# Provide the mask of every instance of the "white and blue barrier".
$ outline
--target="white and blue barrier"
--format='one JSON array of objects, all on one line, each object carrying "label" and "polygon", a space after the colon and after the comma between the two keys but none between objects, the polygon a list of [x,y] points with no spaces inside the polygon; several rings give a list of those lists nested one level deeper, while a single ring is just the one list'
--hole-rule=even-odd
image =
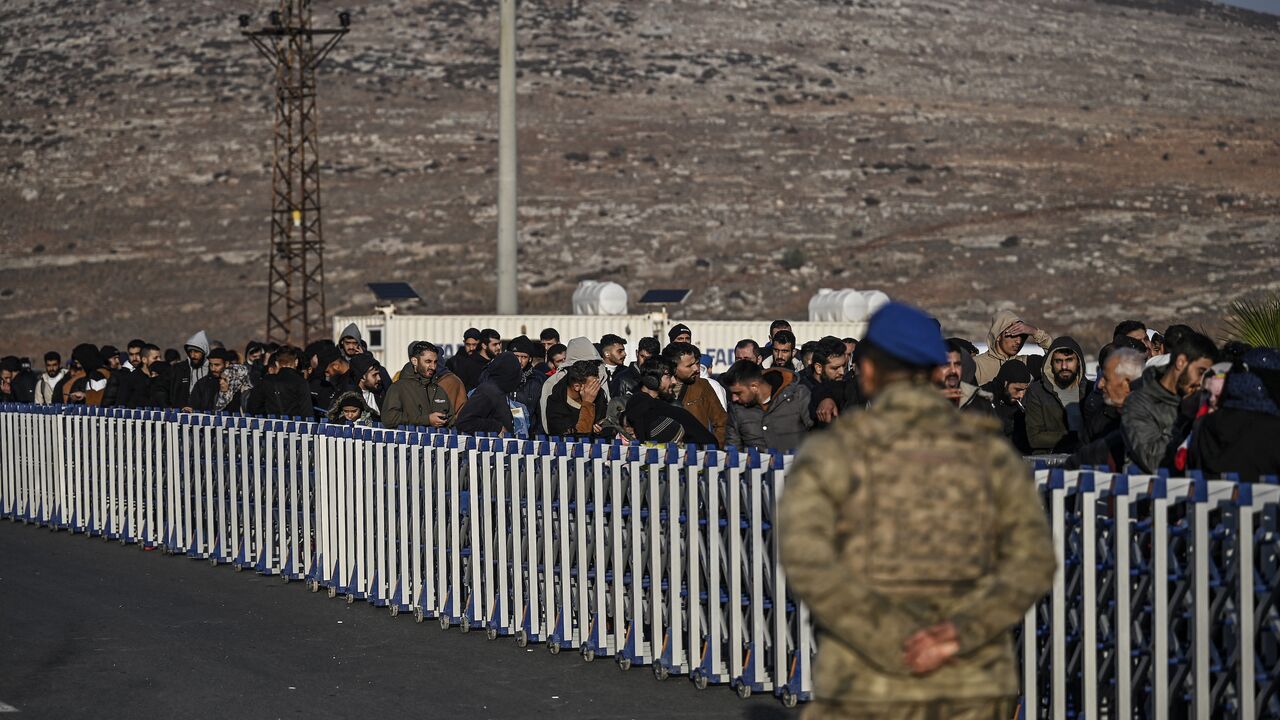
[{"label": "white and blue barrier", "polygon": [[[622,668],[648,664],[658,678],[684,674],[698,686],[729,684],[743,696],[769,691],[790,704],[811,698],[814,637],[806,607],[790,601],[775,539],[775,512],[790,458],[746,453],[467,436],[422,429],[389,430],[285,420],[97,408],[0,405],[0,516],[134,544],[307,583],[310,588],[459,628],[580,653],[585,660],[611,656]],[[1052,592],[1029,611],[1018,633],[1025,718],[1280,718],[1280,484],[1040,469],[1035,476],[1054,531],[1060,567]]]}]

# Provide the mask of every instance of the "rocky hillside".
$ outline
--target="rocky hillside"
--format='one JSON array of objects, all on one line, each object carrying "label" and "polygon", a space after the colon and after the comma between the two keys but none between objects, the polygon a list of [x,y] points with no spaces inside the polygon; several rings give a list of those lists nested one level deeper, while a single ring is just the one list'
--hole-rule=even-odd
[{"label": "rocky hillside", "polygon": [[[648,287],[691,286],[690,315],[721,318],[803,317],[808,297],[819,287],[879,288],[932,309],[951,332],[980,336],[992,309],[1009,303],[1052,332],[1072,331],[1093,347],[1123,315],[1163,324],[1188,319],[1216,331],[1229,300],[1280,286],[1280,30],[1273,18],[1185,0],[527,0],[521,4],[521,301],[526,311],[564,313],[579,278],[615,279],[637,295]],[[266,0],[6,0],[0,7],[0,351],[33,353],[85,339],[118,343],[138,335],[176,346],[195,327],[233,344],[262,333],[266,311],[271,73],[238,31],[236,14],[273,5]],[[353,5],[353,30],[320,75],[329,311],[366,313],[373,305],[363,283],[405,279],[426,295],[429,312],[482,313],[492,311],[496,181],[496,1],[388,0]],[[342,5],[315,0],[325,22]]]}]

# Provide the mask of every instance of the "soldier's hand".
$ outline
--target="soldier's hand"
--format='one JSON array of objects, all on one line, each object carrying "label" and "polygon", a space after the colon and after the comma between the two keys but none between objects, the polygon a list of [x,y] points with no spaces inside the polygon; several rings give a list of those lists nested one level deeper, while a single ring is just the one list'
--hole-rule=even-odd
[{"label": "soldier's hand", "polygon": [[816,412],[816,416],[818,420],[824,423],[831,423],[839,414],[839,410],[834,400],[830,398],[826,398],[821,401],[818,406]]},{"label": "soldier's hand", "polygon": [[948,621],[920,630],[907,639],[904,645],[904,662],[914,674],[923,675],[936,671],[959,652],[959,638],[954,625]]}]

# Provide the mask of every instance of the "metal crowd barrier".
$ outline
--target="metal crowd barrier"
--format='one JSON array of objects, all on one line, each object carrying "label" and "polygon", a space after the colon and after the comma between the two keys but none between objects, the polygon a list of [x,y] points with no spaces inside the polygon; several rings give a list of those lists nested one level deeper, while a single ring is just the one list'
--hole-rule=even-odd
[{"label": "metal crowd barrier", "polygon": [[[789,600],[774,538],[774,513],[790,458],[758,454],[466,436],[420,429],[396,431],[285,420],[95,408],[0,405],[0,516],[129,543],[307,583],[309,588],[469,631],[545,644],[552,653],[575,649],[587,661],[611,656],[621,668],[648,664],[658,678],[685,674],[698,686],[727,683],[742,696],[770,691],[789,705],[811,698],[814,639],[806,607]],[[1280,484],[1054,470],[1035,472],[1054,533],[1060,568],[1052,592],[1028,612],[1016,639],[1022,664],[1023,718],[1280,718],[1280,589]]]}]

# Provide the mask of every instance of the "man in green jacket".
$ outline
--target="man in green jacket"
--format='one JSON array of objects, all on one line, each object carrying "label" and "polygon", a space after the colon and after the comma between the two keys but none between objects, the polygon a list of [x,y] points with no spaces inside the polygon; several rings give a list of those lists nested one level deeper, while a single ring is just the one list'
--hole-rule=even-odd
[{"label": "man in green jacket", "polygon": [[402,426],[445,427],[449,422],[452,412],[449,396],[437,381],[436,373],[439,354],[438,348],[427,341],[415,341],[409,347],[409,360],[387,392],[383,402],[381,418],[385,427],[395,429]]},{"label": "man in green jacket", "polygon": [[946,349],[935,322],[916,308],[892,302],[877,312],[859,349],[860,383],[872,403],[867,411],[840,417],[827,432],[809,439],[788,472],[780,509],[779,530],[783,563],[792,592],[810,608],[820,636],[813,702],[805,718],[955,718],[1008,719],[1019,690],[1009,629],[1051,588],[1056,566],[1050,532],[1029,471],[989,417],[959,413],[929,384],[932,368],[946,360]]}]

